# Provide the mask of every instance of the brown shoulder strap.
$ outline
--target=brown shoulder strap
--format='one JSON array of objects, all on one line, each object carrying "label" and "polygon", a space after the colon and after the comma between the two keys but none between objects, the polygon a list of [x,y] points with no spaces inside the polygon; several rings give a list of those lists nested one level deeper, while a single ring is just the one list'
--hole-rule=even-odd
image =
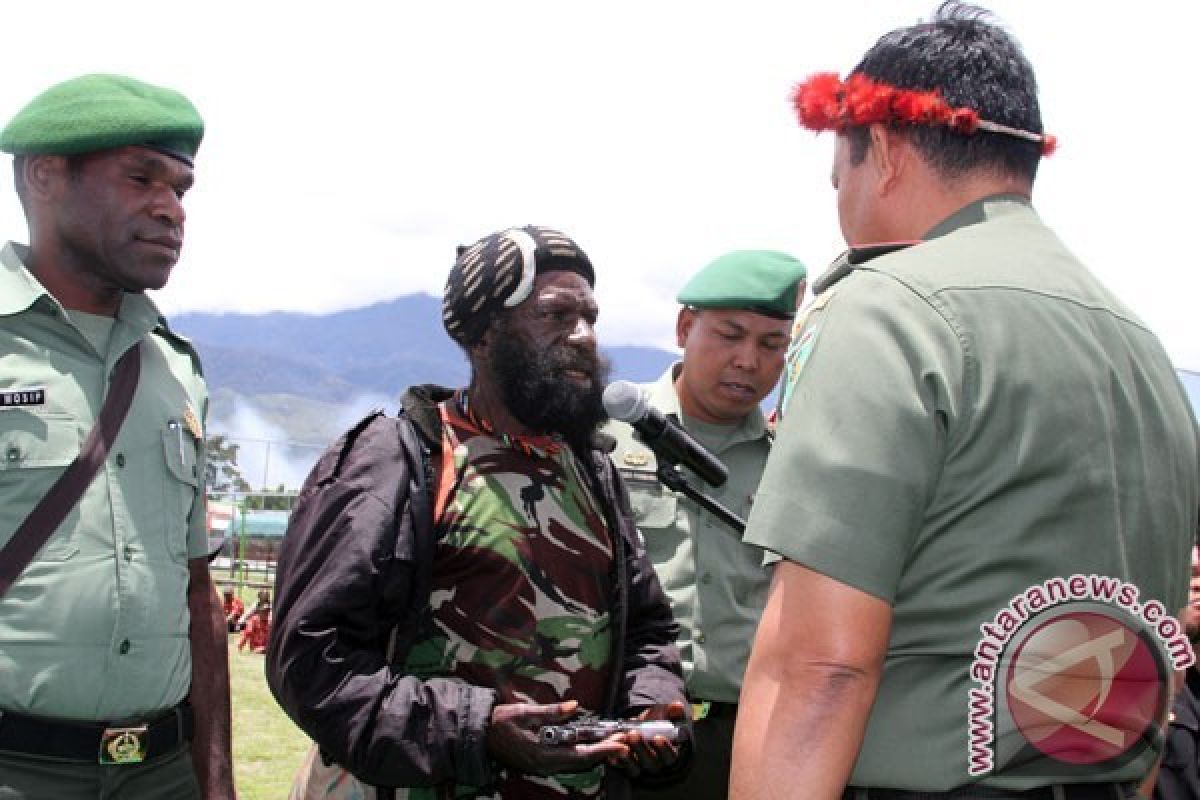
[{"label": "brown shoulder strap", "polygon": [[140,343],[136,343],[115,364],[111,382],[97,421],[88,435],[79,454],[24,520],[10,539],[0,551],[0,598],[4,595],[77,503],[107,456],[127,413],[137,386],[140,372]]}]

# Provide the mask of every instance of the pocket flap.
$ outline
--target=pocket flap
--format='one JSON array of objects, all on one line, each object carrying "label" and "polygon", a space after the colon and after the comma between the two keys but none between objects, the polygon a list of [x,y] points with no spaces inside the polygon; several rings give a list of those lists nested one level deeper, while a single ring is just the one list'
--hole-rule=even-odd
[{"label": "pocket flap", "polygon": [[627,480],[632,509],[637,526],[642,529],[663,528],[674,525],[677,511],[677,499],[674,493],[664,487],[655,480],[654,484],[631,482]]},{"label": "pocket flap", "polygon": [[162,432],[164,455],[169,471],[177,480],[198,487],[200,479],[196,444],[191,435],[179,422],[173,421]]},{"label": "pocket flap", "polygon": [[82,439],[75,419],[67,415],[44,415],[22,410],[8,410],[0,413],[0,470],[6,470],[41,467],[67,467],[77,456],[81,447]]}]

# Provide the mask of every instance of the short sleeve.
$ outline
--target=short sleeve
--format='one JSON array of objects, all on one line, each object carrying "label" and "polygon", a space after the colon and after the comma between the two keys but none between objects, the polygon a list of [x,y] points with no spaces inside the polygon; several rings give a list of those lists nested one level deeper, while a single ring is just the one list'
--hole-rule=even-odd
[{"label": "short sleeve", "polygon": [[[205,439],[196,441],[197,459],[196,469],[200,480],[187,520],[188,530],[187,550],[189,559],[207,558],[209,554],[207,519],[207,449]],[[201,407],[202,430],[207,431],[208,398],[205,394]]]},{"label": "short sleeve", "polygon": [[746,540],[891,603],[900,575],[937,485],[950,432],[960,412],[965,355],[952,323],[929,301],[891,275],[861,269],[844,281],[822,315],[809,325],[812,349],[796,381],[788,413],[784,416],[748,522]]}]

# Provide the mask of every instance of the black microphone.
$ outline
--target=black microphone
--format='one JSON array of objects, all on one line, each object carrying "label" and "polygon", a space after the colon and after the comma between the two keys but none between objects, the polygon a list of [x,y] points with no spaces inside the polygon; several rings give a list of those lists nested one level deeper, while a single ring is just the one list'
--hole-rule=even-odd
[{"label": "black microphone", "polygon": [[727,481],[728,469],[718,458],[697,441],[676,421],[650,405],[646,393],[635,384],[627,381],[615,381],[605,388],[602,398],[603,405],[610,417],[630,424],[661,461],[674,465],[685,465],[712,487],[719,487]]}]

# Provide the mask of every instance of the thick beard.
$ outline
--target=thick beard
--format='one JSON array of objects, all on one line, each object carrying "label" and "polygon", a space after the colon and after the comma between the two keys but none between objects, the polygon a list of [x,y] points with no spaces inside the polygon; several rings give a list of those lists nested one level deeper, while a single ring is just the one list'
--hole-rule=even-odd
[{"label": "thick beard", "polygon": [[[608,418],[601,399],[611,369],[608,360],[593,353],[568,346],[540,349],[524,337],[502,324],[495,327],[490,352],[490,366],[508,411],[523,424],[538,432],[560,434],[574,447],[585,447],[589,438]],[[584,388],[565,376],[566,369],[580,369],[590,377],[590,385]]]}]

